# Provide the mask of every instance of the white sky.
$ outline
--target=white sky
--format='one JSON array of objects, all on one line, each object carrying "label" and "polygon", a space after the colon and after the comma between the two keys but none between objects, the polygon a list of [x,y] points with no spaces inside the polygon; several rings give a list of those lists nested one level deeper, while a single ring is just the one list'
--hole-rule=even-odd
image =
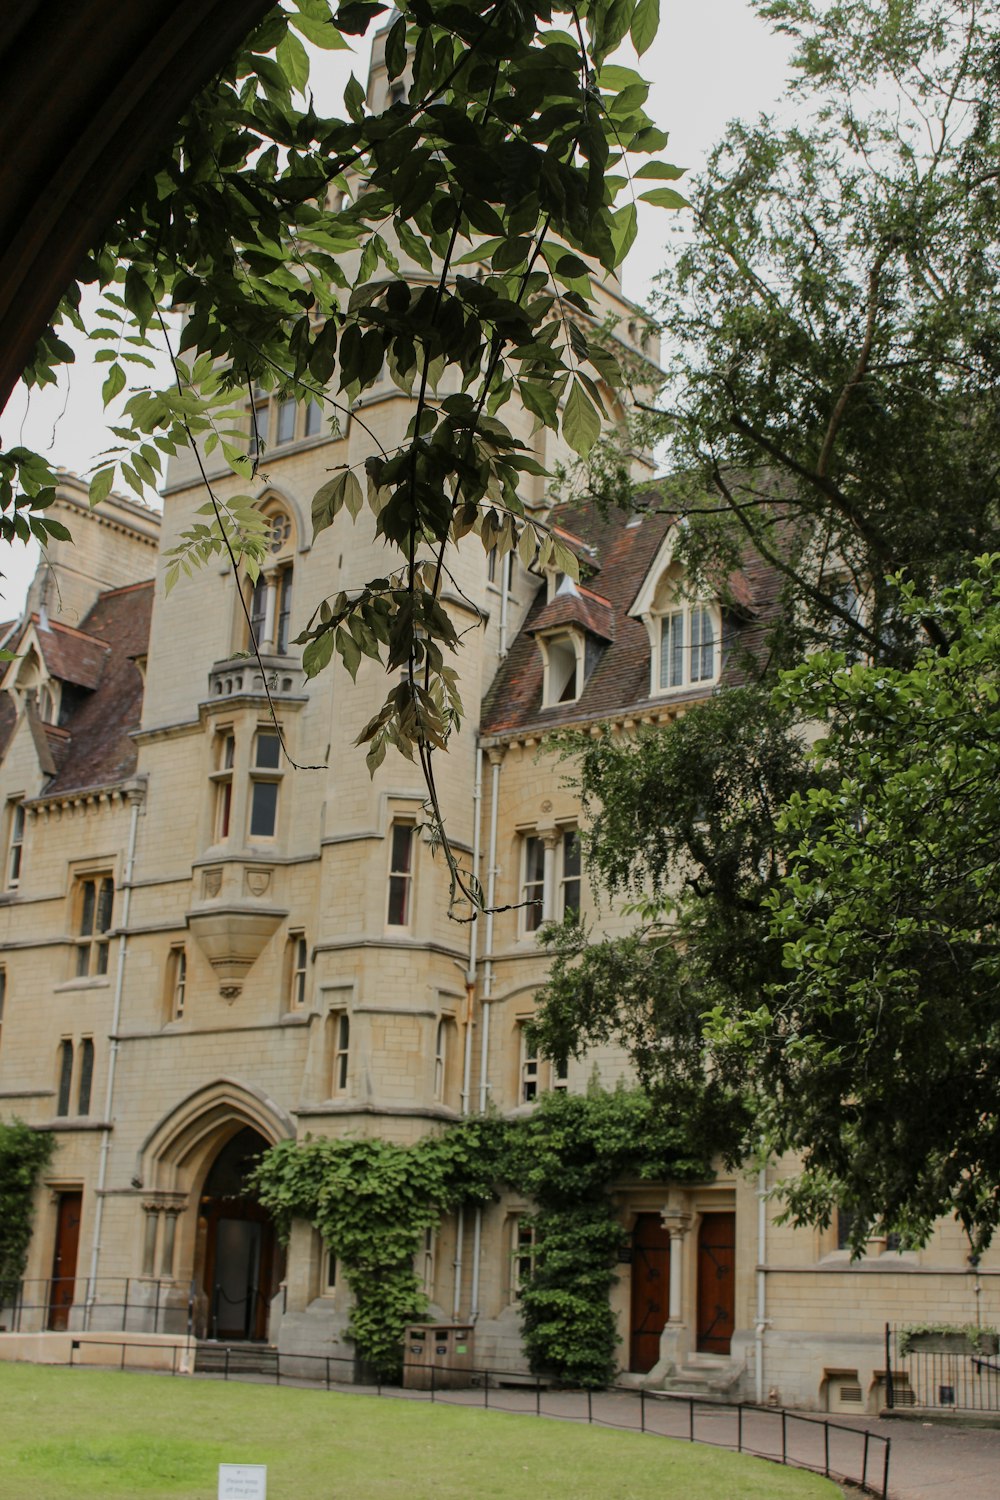
[{"label": "white sky", "polygon": [[[770,111],[784,91],[789,47],[756,18],[746,0],[661,0],[661,27],[655,43],[640,62],[638,71],[653,83],[646,111],[671,137],[663,157],[697,173],[729,119]],[[23,444],[52,457],[57,466],[86,475],[100,453],[116,441],[107,431],[99,392],[107,367],[87,364],[88,344],[70,338],[77,348],[77,363],[65,372],[58,390],[34,391],[16,390],[0,420],[0,446]],[[663,261],[666,236],[683,216],[641,205],[639,234],[623,273],[623,291],[638,302],[644,300]],[[20,610],[37,558],[37,548],[0,544],[0,619],[12,619]],[[314,77],[318,108],[337,113],[351,62],[347,53],[326,53],[319,59],[324,78]],[[669,329],[663,343],[663,360],[669,360]],[[366,67],[354,62],[354,70],[363,82]]]}]

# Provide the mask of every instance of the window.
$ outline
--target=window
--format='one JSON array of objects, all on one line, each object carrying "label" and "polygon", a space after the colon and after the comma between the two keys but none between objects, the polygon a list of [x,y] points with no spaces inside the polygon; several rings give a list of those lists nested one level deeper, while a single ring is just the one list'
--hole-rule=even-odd
[{"label": "window", "polygon": [[297,406],[294,399],[284,399],[277,403],[275,431],[275,446],[287,445],[294,440],[295,436]]},{"label": "window", "polygon": [[544,842],[539,836],[529,835],[523,839],[523,867],[521,895],[523,905],[524,931],[533,933],[542,925],[544,918]]},{"label": "window", "polygon": [[529,1036],[526,1025],[522,1024],[519,1029],[520,1040],[519,1089],[519,1104],[532,1102],[537,1098],[540,1082],[540,1069],[537,1045]]},{"label": "window", "polygon": [[333,1064],[333,1093],[338,1094],[346,1092],[348,1080],[350,1028],[350,1021],[346,1011],[330,1015],[335,1033],[335,1046]]},{"label": "window", "polygon": [[337,1262],[334,1250],[330,1247],[324,1245],[324,1257],[323,1294],[331,1295],[336,1291],[337,1277]]},{"label": "window", "polygon": [[215,769],[211,776],[215,787],[214,841],[221,842],[228,838],[230,830],[233,790],[233,771],[235,755],[235,737],[231,731],[222,731],[216,736],[215,757]]},{"label": "window", "polygon": [[[304,439],[320,437],[324,432],[324,402],[314,395],[301,402],[294,397],[278,397],[255,385],[250,418],[250,453],[252,457],[261,455],[268,447],[279,448]],[[335,438],[343,435],[339,425],[335,424],[331,429],[331,435]]]},{"label": "window", "polygon": [[574,632],[550,636],[538,636],[537,641],[543,657],[543,706],[548,707],[574,701],[579,697],[582,687],[585,648],[582,636]]},{"label": "window", "polygon": [[166,1020],[179,1020],[183,1018],[186,999],[187,970],[186,949],[182,946],[174,946],[170,951],[167,969],[167,991]]},{"label": "window", "polygon": [[434,1096],[436,1100],[442,1100],[444,1096],[447,1058],[447,1022],[443,1019],[438,1022],[436,1031],[435,1048],[434,1081]]},{"label": "window", "polygon": [[73,1042],[68,1039],[63,1039],[60,1043],[58,1053],[58,1078],[56,1114],[60,1117],[68,1116],[69,1112],[73,1067]]},{"label": "window", "polygon": [[716,633],[711,609],[704,604],[696,604],[672,610],[660,620],[659,686],[662,691],[713,681],[717,675],[716,656]]},{"label": "window", "polygon": [[19,885],[21,875],[25,817],[24,805],[22,799],[11,799],[8,803],[8,823],[7,887],[12,890]]},{"label": "window", "polygon": [[323,408],[322,403],[314,398],[307,403],[305,417],[305,436],[310,437],[320,435],[323,430]]},{"label": "window", "polygon": [[404,927],[409,925],[411,912],[415,826],[409,823],[393,822],[390,833],[390,861],[387,920],[388,925]]},{"label": "window", "polygon": [[559,883],[558,909],[557,913],[560,918],[570,917],[577,920],[580,913],[581,893],[582,860],[579,836],[577,830],[563,831],[561,843],[561,863]]},{"label": "window", "polygon": [[5,1007],[6,991],[6,972],[4,968],[0,967],[0,1042],[2,1042],[2,1033]]},{"label": "window", "polygon": [[94,1057],[94,1045],[92,1039],[84,1038],[80,1044],[80,1067],[77,1100],[77,1113],[81,1116],[89,1115],[90,1109],[93,1077]]},{"label": "window", "polygon": [[104,976],[108,971],[110,933],[114,893],[114,884],[111,875],[99,875],[79,880],[76,900],[78,916],[76,947],[76,977]]},{"label": "window", "polygon": [[552,1063],[551,1089],[559,1091],[566,1091],[568,1087],[568,1058],[558,1062]]},{"label": "window", "polygon": [[266,552],[261,571],[246,598],[250,624],[250,637],[244,642],[248,650],[256,649],[263,654],[286,654],[290,637],[295,529],[287,510],[271,501],[262,513],[267,527]]},{"label": "window", "polygon": [[420,1275],[422,1290],[428,1298],[432,1297],[434,1289],[436,1250],[436,1234],[432,1228],[426,1228],[424,1234]]},{"label": "window", "polygon": [[[582,856],[578,832],[574,829],[563,829],[543,837],[535,833],[523,837],[521,896],[524,933],[536,932],[547,920],[578,919],[581,908],[582,880]],[[547,855],[551,866],[547,872]]]},{"label": "window", "polygon": [[273,838],[276,831],[278,796],[280,781],[280,760],[281,748],[278,734],[272,731],[259,730],[255,735],[250,797],[249,838]]},{"label": "window", "polygon": [[511,1285],[512,1297],[516,1297],[533,1275],[535,1268],[536,1235],[534,1227],[529,1220],[522,1218],[515,1218],[512,1224],[511,1269]]},{"label": "window", "polygon": [[294,933],[289,936],[287,950],[287,1008],[291,1011],[301,1010],[305,1003],[308,960],[308,944],[304,935]]}]

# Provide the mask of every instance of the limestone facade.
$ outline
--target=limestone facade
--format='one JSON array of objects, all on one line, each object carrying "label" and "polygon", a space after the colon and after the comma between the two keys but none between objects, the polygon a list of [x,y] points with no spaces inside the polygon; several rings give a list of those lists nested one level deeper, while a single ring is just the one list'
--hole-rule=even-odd
[{"label": "limestone facade", "polygon": [[[294,641],[320,599],[385,571],[385,550],[366,523],[343,516],[313,541],[310,499],[332,470],[402,436],[410,401],[389,382],[371,391],[333,434],[305,408],[266,403],[270,440],[253,494],[271,524],[270,558],[256,590],[219,564],[163,588],[168,556],[205,497],[190,459],[179,459],[168,478],[162,518],[115,496],[91,514],[81,486],[67,476],[58,492],[75,544],[53,544],[13,638],[20,653],[3,678],[0,1111],[56,1133],[58,1148],[40,1193],[21,1309],[5,1312],[24,1332],[127,1329],[136,1337],[193,1331],[222,1340],[267,1339],[285,1353],[350,1360],[347,1291],[313,1229],[297,1223],[285,1253],[265,1216],[238,1190],[244,1157],[282,1139],[354,1134],[408,1142],[480,1107],[528,1111],[540,1091],[628,1078],[627,1060],[609,1047],[557,1073],[523,1038],[545,967],[535,920],[578,904],[611,932],[623,919],[605,904],[598,914],[572,838],[580,812],[543,735],[554,724],[662,722],[725,682],[728,634],[767,614],[769,578],[747,568],[756,612],[725,619],[717,601],[679,605],[667,517],[648,512],[607,522],[572,510],[552,513],[585,564],[582,587],[488,558],[476,541],[454,555],[447,602],[462,630],[461,688],[466,714],[440,775],[450,837],[477,869],[498,913],[466,926],[449,920],[447,871],[420,831],[424,790],[417,768],[391,757],[371,779],[354,740],[385,694],[385,675],[366,660],[354,684],[339,662],[307,682]],[[763,1178],[723,1174],[701,1185],[619,1183],[615,1197],[632,1246],[614,1291],[623,1371],[636,1379],[709,1378],[730,1393],[816,1408],[879,1402],[885,1321],[995,1322],[1000,1314],[1000,1254],[970,1269],[956,1228],[946,1223],[920,1253],[877,1245],[852,1265],[836,1234],[777,1226],[765,1192],[792,1163],[777,1164]],[[474,1322],[476,1363],[523,1371],[516,1282],[526,1204],[511,1197],[444,1223],[419,1258],[436,1317]],[[624,341],[643,353],[635,314],[612,288],[605,293]],[[515,425],[548,465],[564,455],[521,414]],[[247,612],[255,625],[283,754],[258,664],[248,655]],[[536,485],[525,502],[545,510],[546,494]]]}]

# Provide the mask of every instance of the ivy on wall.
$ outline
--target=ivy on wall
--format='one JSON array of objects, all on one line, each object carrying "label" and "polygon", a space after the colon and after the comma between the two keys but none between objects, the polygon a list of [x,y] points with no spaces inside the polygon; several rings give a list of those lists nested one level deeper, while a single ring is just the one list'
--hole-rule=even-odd
[{"label": "ivy on wall", "polygon": [[609,1300],[622,1233],[609,1188],[617,1179],[704,1179],[712,1174],[709,1161],[689,1157],[683,1121],[670,1118],[640,1091],[620,1088],[611,1093],[593,1086],[584,1096],[560,1092],[544,1095],[530,1117],[511,1121],[477,1115],[406,1147],[380,1140],[323,1139],[281,1143],[263,1156],[254,1176],[255,1190],[286,1239],[294,1217],[311,1222],[336,1255],[355,1299],[348,1331],[360,1357],[388,1378],[399,1373],[404,1328],[425,1314],[428,1303],[414,1272],[414,1259],[426,1230],[438,1228],[442,1215],[468,1203],[486,1203],[505,1185],[537,1203],[533,1272],[519,1286],[525,1345],[531,1367],[573,1385],[601,1387],[614,1375],[617,1336]]},{"label": "ivy on wall", "polygon": [[51,1158],[55,1145],[53,1135],[37,1131],[17,1119],[7,1123],[0,1123],[0,1302],[6,1300],[9,1288],[18,1282],[24,1271],[32,1227],[34,1190],[40,1174]]}]

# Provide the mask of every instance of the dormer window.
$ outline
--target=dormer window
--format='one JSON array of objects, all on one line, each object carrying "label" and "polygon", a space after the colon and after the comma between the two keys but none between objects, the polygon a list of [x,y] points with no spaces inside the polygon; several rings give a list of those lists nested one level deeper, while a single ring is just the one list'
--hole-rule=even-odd
[{"label": "dormer window", "polygon": [[717,676],[717,633],[712,611],[706,604],[694,603],[671,611],[660,618],[659,669],[659,690],[666,691],[713,682]]},{"label": "dormer window", "polygon": [[722,616],[717,600],[696,597],[680,563],[671,558],[676,535],[673,530],[667,536],[629,613],[641,619],[648,633],[650,645],[650,696],[703,689],[717,682],[721,673],[722,645]]},{"label": "dormer window", "polygon": [[543,706],[551,706],[574,701],[579,698],[582,685],[584,657],[584,642],[579,632],[569,632],[564,634],[538,638],[538,644],[543,654],[544,670]]}]

